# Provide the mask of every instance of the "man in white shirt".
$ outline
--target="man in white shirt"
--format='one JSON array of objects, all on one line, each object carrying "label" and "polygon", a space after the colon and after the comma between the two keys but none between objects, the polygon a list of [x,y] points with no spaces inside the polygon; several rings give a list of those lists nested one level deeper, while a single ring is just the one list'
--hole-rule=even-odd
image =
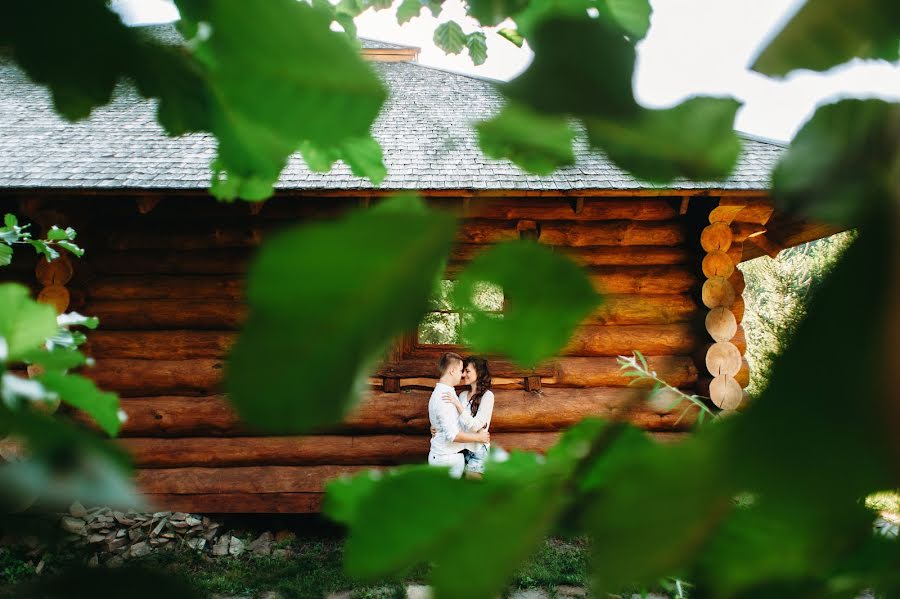
[{"label": "man in white shirt", "polygon": [[465,466],[465,458],[461,452],[467,447],[465,443],[490,443],[490,434],[485,430],[473,433],[461,431],[458,422],[458,414],[453,404],[442,399],[445,393],[456,395],[455,388],[460,382],[463,370],[463,359],[457,354],[449,352],[441,356],[438,367],[440,376],[429,401],[429,417],[432,429],[436,430],[431,439],[431,447],[427,461],[431,466],[449,467],[451,476],[455,478],[462,478]]}]

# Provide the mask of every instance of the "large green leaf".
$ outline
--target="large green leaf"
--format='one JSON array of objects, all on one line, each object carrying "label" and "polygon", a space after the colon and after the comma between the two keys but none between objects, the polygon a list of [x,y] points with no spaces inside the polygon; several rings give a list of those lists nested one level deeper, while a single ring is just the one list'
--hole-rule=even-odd
[{"label": "large green leaf", "polygon": [[534,112],[525,107],[515,103],[510,103],[494,118],[477,124],[480,148],[488,157],[496,159],[508,158],[524,170],[533,174],[546,175],[561,167],[574,164],[575,158],[572,147],[574,133],[565,117],[549,116]]},{"label": "large green leaf", "polygon": [[428,296],[441,270],[453,238],[454,220],[447,214],[426,211],[415,198],[396,198],[372,209],[355,213],[337,222],[306,225],[275,236],[264,245],[248,275],[249,318],[233,350],[226,373],[226,387],[241,416],[251,425],[273,430],[298,432],[337,422],[354,403],[374,362],[395,335],[415,327],[427,308]]},{"label": "large green leaf", "polygon": [[38,378],[45,388],[58,394],[61,400],[91,416],[103,430],[111,436],[117,435],[123,421],[120,417],[120,406],[118,396],[114,393],[101,391],[91,380],[78,375],[66,374],[59,372],[48,372]]},{"label": "large green leaf", "polygon": [[458,54],[466,47],[466,43],[468,38],[458,23],[451,20],[440,24],[435,30],[433,40],[436,46],[448,54]]},{"label": "large green leaf", "polygon": [[605,19],[555,15],[542,21],[528,41],[535,53],[534,60],[524,73],[503,87],[503,91],[508,97],[543,112],[581,116],[591,116],[611,119],[629,117],[635,114],[639,108],[633,97],[632,84],[635,59],[635,48],[623,35],[620,29]]},{"label": "large green leaf", "polygon": [[199,0],[179,0],[178,7],[184,17],[193,21],[209,23],[212,33],[207,39],[195,39],[196,53],[207,70],[216,102],[213,111],[213,129],[219,141],[219,151],[214,181],[228,183],[213,186],[225,198],[241,190],[245,179],[251,186],[250,194],[256,196],[274,183],[289,157],[303,140],[324,148],[366,135],[386,96],[383,85],[344,36],[329,29],[329,17],[305,3],[292,0],[273,0],[254,7],[253,18],[247,18],[246,6],[239,2],[203,2]]},{"label": "large green leaf", "polygon": [[[459,310],[471,313],[471,318],[464,323],[462,333],[467,345],[477,352],[504,354],[525,367],[530,367],[559,353],[577,325],[599,305],[600,298],[583,270],[569,259],[534,241],[515,241],[497,244],[476,257],[458,278],[453,300]],[[502,287],[508,307],[501,316],[481,310],[476,301],[477,291],[485,282]],[[528,276],[523,276],[523,265],[527,265]]]},{"label": "large green leaf", "polygon": [[0,347],[0,362],[16,360],[29,351],[40,346],[57,332],[56,312],[51,306],[38,303],[31,299],[28,288],[14,283],[0,284]]},{"label": "large green leaf", "polygon": [[685,441],[676,445],[636,444],[632,441],[623,446],[629,451],[615,451],[615,446],[598,460],[603,466],[602,484],[586,500],[583,517],[585,529],[595,541],[592,546],[593,591],[600,596],[634,585],[647,585],[675,572],[685,561],[685,556],[695,554],[727,513],[731,500],[719,469],[722,465],[708,443]]},{"label": "large green leaf", "polygon": [[774,76],[784,75],[795,69],[807,69],[823,71],[854,58],[881,58],[892,62],[900,59],[900,4],[894,0],[807,0],[800,10],[768,45],[756,59],[752,68],[761,73]]},{"label": "large green leaf", "polygon": [[885,209],[892,202],[896,202],[896,194],[900,186],[900,171],[897,166],[900,155],[900,104],[876,100],[844,100],[820,108],[798,133],[787,153],[781,158],[772,175],[773,193],[786,209],[801,211],[812,218],[845,225],[854,225]]},{"label": "large green leaf", "polygon": [[[351,523],[345,555],[347,571],[355,577],[371,578],[402,570],[426,560],[435,562],[431,577],[437,598],[467,597],[488,599],[497,596],[518,564],[530,555],[548,532],[565,499],[563,483],[556,470],[543,466],[532,454],[513,454],[507,462],[490,464],[484,480],[478,482],[450,479],[446,470],[427,466],[409,467],[385,478],[370,490]],[[329,489],[329,493],[351,493],[356,482],[366,488],[370,485],[366,475],[359,475],[350,485]],[[504,542],[492,544],[490,551],[485,551],[486,539],[504,538]],[[471,568],[473,554],[479,556],[479,568]]]},{"label": "large green leaf", "polygon": [[740,103],[732,99],[695,97],[669,109],[657,110],[642,109],[633,119],[586,119],[589,140],[594,147],[603,151],[612,161],[638,178],[658,183],[666,183],[679,177],[702,181],[722,180],[732,172],[740,154],[741,143],[733,128],[734,118]]}]

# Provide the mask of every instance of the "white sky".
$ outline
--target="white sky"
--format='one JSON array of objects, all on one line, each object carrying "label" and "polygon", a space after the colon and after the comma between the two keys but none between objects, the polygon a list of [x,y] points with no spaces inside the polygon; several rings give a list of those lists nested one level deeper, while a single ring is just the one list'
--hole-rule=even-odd
[{"label": "white sky", "polygon": [[[634,85],[638,101],[649,108],[670,106],[691,95],[730,95],[745,102],[738,114],[736,126],[741,131],[778,140],[789,140],[819,103],[837,97],[879,97],[900,101],[900,66],[880,61],[855,61],[822,74],[803,71],[782,80],[773,80],[750,71],[747,67],[764,41],[775,35],[780,27],[802,4],[803,0],[651,0],[653,14],[650,32],[638,47],[638,62]],[[406,25],[398,26],[393,10],[369,11],[357,18],[359,36],[422,47],[418,62],[459,72],[505,80],[513,78],[529,64],[532,54],[528,48],[517,48],[491,31],[487,31],[488,61],[479,67],[473,65],[467,55],[447,56],[432,43],[433,30],[441,21],[455,19],[467,33],[477,28],[477,22],[465,17],[461,0],[447,0],[441,17],[435,20],[427,9]],[[129,24],[159,23],[177,19],[178,13],[169,0],[114,0],[114,6]]]}]

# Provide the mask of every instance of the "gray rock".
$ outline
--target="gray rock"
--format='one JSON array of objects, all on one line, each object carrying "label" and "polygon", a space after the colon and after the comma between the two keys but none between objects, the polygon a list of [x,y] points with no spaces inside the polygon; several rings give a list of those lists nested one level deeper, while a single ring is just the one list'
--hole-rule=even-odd
[{"label": "gray rock", "polygon": [[276,591],[266,591],[259,595],[256,599],[284,599],[284,596],[280,592]]},{"label": "gray rock", "polygon": [[123,557],[118,556],[114,556],[110,558],[105,562],[106,567],[111,568],[116,568],[121,567],[124,563]]},{"label": "gray rock", "polygon": [[587,597],[587,591],[585,588],[581,587],[566,585],[558,585],[555,590],[557,599],[570,599],[582,597]]},{"label": "gray rock", "polygon": [[217,541],[214,545],[212,549],[212,555],[217,556],[223,556],[228,555],[231,538],[229,535],[222,535]]},{"label": "gray rock", "polygon": [[135,558],[147,556],[151,551],[151,546],[145,541],[141,541],[131,546],[130,551],[130,556]]},{"label": "gray rock", "polygon": [[89,568],[90,566],[91,568],[99,566],[99,558],[97,554],[95,554],[88,560],[87,564]]},{"label": "gray rock", "polygon": [[408,585],[406,588],[406,595],[407,599],[431,599],[432,595],[431,587],[423,585]]},{"label": "gray rock", "polygon": [[537,588],[531,588],[529,589],[519,590],[515,591],[510,595],[510,599],[549,599],[549,595],[545,590]]},{"label": "gray rock", "polygon": [[279,543],[287,542],[296,540],[296,536],[294,532],[287,530],[279,530],[275,535],[275,541]]},{"label": "gray rock", "polygon": [[245,550],[244,543],[237,537],[235,536],[231,538],[228,550],[228,553],[233,556],[238,556],[242,554]]},{"label": "gray rock", "polygon": [[344,591],[340,592],[332,593],[326,596],[326,599],[351,599],[353,595],[352,596],[352,591]]},{"label": "gray rock", "polygon": [[74,517],[64,516],[60,522],[61,528],[65,531],[72,534],[82,534],[85,529],[85,522],[82,520]]},{"label": "gray rock", "polygon": [[79,518],[85,518],[87,515],[87,511],[84,506],[80,503],[76,501],[70,506],[69,510],[69,514],[74,517]]},{"label": "gray rock", "polygon": [[255,554],[260,555],[270,555],[272,552],[272,545],[275,538],[271,532],[267,531],[258,536],[249,546],[249,550]]}]

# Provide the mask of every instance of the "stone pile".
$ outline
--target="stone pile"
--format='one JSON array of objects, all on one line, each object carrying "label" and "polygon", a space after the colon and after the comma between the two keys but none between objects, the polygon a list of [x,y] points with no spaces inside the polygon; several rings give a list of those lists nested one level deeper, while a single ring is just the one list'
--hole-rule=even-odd
[{"label": "stone pile", "polygon": [[220,533],[220,524],[207,517],[180,512],[170,512],[140,513],[132,511],[123,512],[105,508],[86,509],[77,502],[70,507],[69,513],[60,517],[60,527],[68,535],[66,540],[77,546],[86,547],[94,553],[88,564],[97,565],[101,562],[111,567],[120,566],[126,559],[143,557],[154,551],[173,550],[177,548],[188,548],[214,556],[238,556],[247,551],[259,555],[279,555],[287,550],[275,547],[276,542],[288,540],[293,534],[283,531],[278,533],[264,532],[251,542],[247,543],[235,535]]}]

